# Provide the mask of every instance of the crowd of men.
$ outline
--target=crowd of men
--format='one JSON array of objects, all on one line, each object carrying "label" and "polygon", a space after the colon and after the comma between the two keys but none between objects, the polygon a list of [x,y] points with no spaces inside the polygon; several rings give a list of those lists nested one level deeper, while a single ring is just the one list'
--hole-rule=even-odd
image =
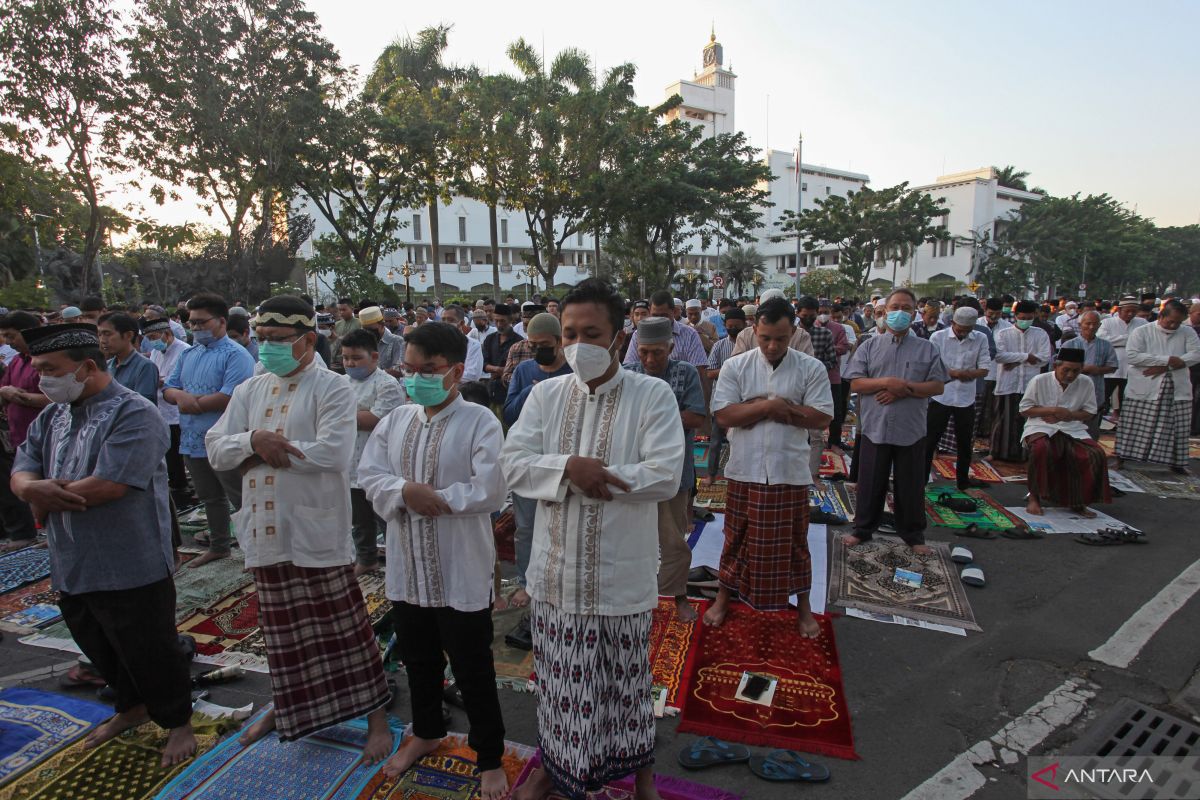
[{"label": "crowd of men", "polygon": [[[447,657],[465,704],[485,799],[505,797],[504,731],[491,652],[493,607],[529,607],[508,642],[534,652],[541,765],[517,797],[580,796],[633,773],[639,798],[653,798],[654,723],[648,644],[652,612],[660,596],[673,597],[681,621],[696,620],[687,596],[694,495],[700,482],[692,459],[695,436],[710,440],[709,470],[729,482],[718,595],[702,623],[719,627],[740,601],[757,610],[784,610],[797,595],[800,635],[821,636],[808,600],[810,495],[824,451],[848,452],[859,499],[847,547],[893,532],[917,553],[926,552],[924,491],[938,450],[956,454],[956,487],[969,489],[977,438],[995,460],[1026,463],[1031,514],[1050,502],[1081,512],[1111,496],[1100,430],[1116,426],[1115,464],[1149,461],[1186,473],[1189,437],[1199,432],[1200,300],[1140,298],[1048,305],[1006,297],[929,299],[900,288],[867,301],[786,298],[778,289],[738,301],[680,300],[664,290],[630,304],[600,280],[588,280],[562,298],[390,308],[368,301],[317,308],[308,297],[273,296],[251,310],[211,293],[195,294],[171,313],[158,306],[109,310],[95,297],[51,315],[12,310],[0,317],[6,482],[0,503],[9,548],[30,543],[43,527],[65,621],[83,652],[116,693],[116,715],[88,737],[92,747],[148,719],[171,731],[162,762],[176,764],[193,754],[187,664],[177,647],[173,575],[179,567],[177,509],[203,504],[209,529],[188,569],[202,569],[240,547],[256,585],[274,700],[271,710],[240,736],[245,745],[273,730],[286,742],[355,716],[369,719],[364,759],[397,776],[435,748],[447,732],[440,704]],[[390,693],[356,577],[382,567],[411,696],[413,728],[395,752],[384,712]],[[500,597],[493,521],[510,503],[515,521],[516,590]],[[857,417],[852,444],[844,442],[851,407]]]}]

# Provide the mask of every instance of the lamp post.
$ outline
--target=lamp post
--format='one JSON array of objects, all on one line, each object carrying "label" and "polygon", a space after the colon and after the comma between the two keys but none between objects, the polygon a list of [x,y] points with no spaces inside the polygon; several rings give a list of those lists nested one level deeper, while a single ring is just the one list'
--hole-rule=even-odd
[{"label": "lamp post", "polygon": [[798,136],[797,148],[795,153],[797,204],[796,202],[797,226],[796,265],[795,290],[796,297],[800,296],[801,267],[802,255],[802,237],[799,228],[802,205],[803,182],[802,177],[802,153],[803,137],[801,132]]},{"label": "lamp post", "polygon": [[34,220],[35,250],[35,263],[39,276],[44,274],[41,260],[40,237],[37,222],[38,218],[47,219],[55,219],[51,216],[34,212],[32,216]]},{"label": "lamp post", "polygon": [[518,273],[530,279],[526,283],[526,299],[529,299],[530,293],[530,285],[531,281],[536,292],[536,279],[539,274],[537,268],[533,266],[527,266]]},{"label": "lamp post", "polygon": [[[404,264],[400,267],[400,274],[404,277],[406,286],[406,303],[411,303],[411,286],[410,279],[412,275],[416,274],[417,270],[406,260]],[[393,273],[389,272],[389,278]]]}]

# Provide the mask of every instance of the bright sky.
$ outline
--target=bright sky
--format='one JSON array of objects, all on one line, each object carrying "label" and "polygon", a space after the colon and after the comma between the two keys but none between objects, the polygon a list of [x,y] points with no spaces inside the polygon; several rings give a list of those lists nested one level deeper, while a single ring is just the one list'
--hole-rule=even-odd
[{"label": "bright sky", "polygon": [[[452,3],[398,3],[379,0],[308,0],[345,60],[366,72],[389,40],[437,23],[452,24],[448,60],[494,71],[507,70],[506,45],[522,36],[550,57],[572,45],[591,53],[602,70],[627,60],[636,64],[638,101],[648,105],[662,101],[665,86],[698,70],[712,23],[737,79],[736,122],[755,146],[790,150],[803,129],[805,162],[867,173],[876,188],[902,182],[931,183],[938,175],[990,165],[1012,164],[1031,173],[1030,184],[1057,194],[1106,192],[1164,226],[1200,223],[1200,105],[1195,101],[1200,55],[1193,38],[1200,27],[1200,1],[1164,0],[1136,3],[1096,0],[1008,0],[1004,4],[974,0],[766,0],[663,2],[615,0],[603,3],[462,0]],[[166,222],[203,219],[193,204],[151,211]]]}]

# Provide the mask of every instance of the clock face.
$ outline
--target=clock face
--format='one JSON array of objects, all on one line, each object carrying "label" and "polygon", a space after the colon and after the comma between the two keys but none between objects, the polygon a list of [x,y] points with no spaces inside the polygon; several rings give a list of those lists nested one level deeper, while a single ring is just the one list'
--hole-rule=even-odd
[{"label": "clock face", "polygon": [[711,66],[715,64],[716,58],[715,50],[711,48],[705,48],[703,59],[704,66]]}]

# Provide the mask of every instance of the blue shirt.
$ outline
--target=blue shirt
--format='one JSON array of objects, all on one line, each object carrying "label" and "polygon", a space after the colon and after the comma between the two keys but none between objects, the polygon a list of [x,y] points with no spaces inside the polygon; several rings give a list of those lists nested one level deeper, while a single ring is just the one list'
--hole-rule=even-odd
[{"label": "blue shirt", "polygon": [[527,360],[522,362],[515,368],[511,378],[504,406],[504,421],[507,426],[512,426],[517,420],[528,396],[534,385],[538,382],[562,375],[572,374],[571,368],[565,363],[559,369],[549,373],[544,371],[534,360]]},{"label": "blue shirt", "polygon": [[[164,388],[182,389],[198,397],[218,392],[231,397],[235,388],[254,375],[254,360],[245,348],[225,336],[208,345],[193,346],[181,354]],[[180,454],[206,459],[205,435],[221,416],[222,411],[212,411],[201,414],[180,414]]]},{"label": "blue shirt", "polygon": [[114,380],[100,393],[74,404],[50,404],[39,414],[15,458],[13,471],[31,472],[44,478],[74,481],[92,476],[130,487],[123,497],[77,512],[51,512],[46,520],[53,589],[71,594],[128,589],[146,585],[171,577],[174,568],[165,456],[170,444],[169,429],[154,404]]},{"label": "blue shirt", "polygon": [[[665,374],[651,377],[656,377],[668,383],[677,400],[680,412],[689,411],[704,415],[707,411],[698,371],[692,364],[683,361],[669,360]],[[693,444],[689,435],[685,439],[685,454],[681,479],[681,491],[692,491],[695,487],[695,474]],[[647,374],[641,363],[624,366],[628,371]]]},{"label": "blue shirt", "polygon": [[130,354],[124,363],[119,363],[116,356],[108,361],[108,370],[115,380],[122,385],[140,394],[152,403],[157,404],[159,375],[157,367],[146,357],[135,351]]}]

